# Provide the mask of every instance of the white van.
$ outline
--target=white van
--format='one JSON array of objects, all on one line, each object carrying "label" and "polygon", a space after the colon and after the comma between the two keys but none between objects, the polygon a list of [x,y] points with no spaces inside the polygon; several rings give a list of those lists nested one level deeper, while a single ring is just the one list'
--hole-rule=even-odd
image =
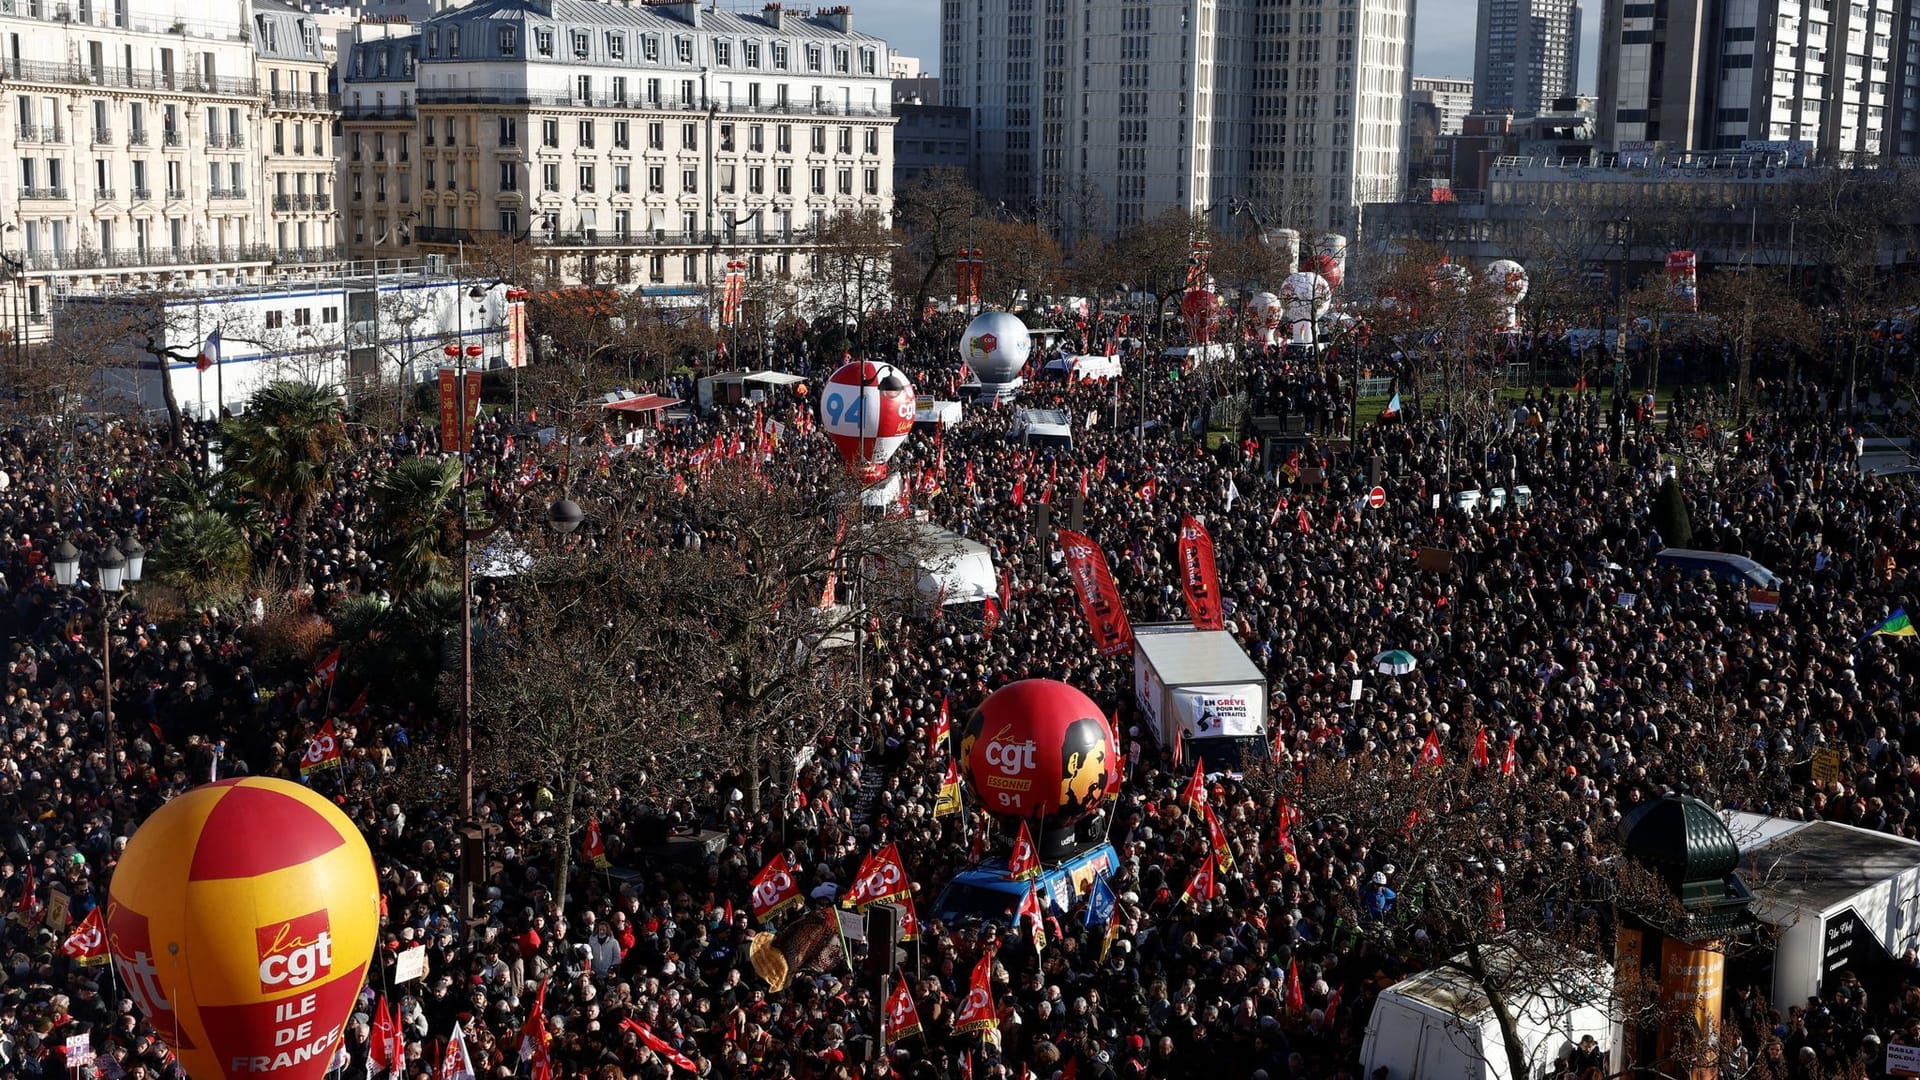
[{"label": "white van", "polygon": [[1044,446],[1065,449],[1072,448],[1071,418],[1065,410],[1028,408],[1016,410],[1010,434],[1015,441],[1030,446]]},{"label": "white van", "polygon": [[1109,357],[1103,354],[1088,354],[1090,355],[1064,356],[1048,361],[1043,370],[1043,378],[1053,381],[1078,382],[1090,381],[1103,382],[1121,376],[1121,365],[1118,356]]},{"label": "white van", "polygon": [[1193,368],[1208,364],[1231,361],[1236,355],[1233,345],[1225,343],[1212,343],[1203,345],[1168,347],[1162,354],[1162,360],[1180,363],[1186,367]]}]

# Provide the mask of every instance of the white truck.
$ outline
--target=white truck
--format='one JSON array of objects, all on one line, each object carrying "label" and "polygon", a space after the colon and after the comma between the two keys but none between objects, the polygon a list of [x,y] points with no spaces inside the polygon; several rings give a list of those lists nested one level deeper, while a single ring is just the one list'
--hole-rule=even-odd
[{"label": "white truck", "polygon": [[1142,718],[1162,747],[1183,746],[1185,762],[1199,757],[1208,773],[1238,772],[1244,759],[1270,753],[1266,727],[1268,686],[1265,677],[1229,632],[1197,630],[1186,624],[1151,624],[1134,626],[1134,689]]},{"label": "white truck", "polygon": [[[1362,1075],[1390,1080],[1536,1080],[1552,1075],[1555,1063],[1589,1035],[1603,1052],[1616,1045],[1609,967],[1591,957],[1585,964],[1556,966],[1552,977],[1534,980],[1506,995],[1527,1060],[1530,1075],[1514,1078],[1497,1021],[1484,991],[1460,969],[1465,957],[1456,957],[1452,963],[1436,966],[1381,991],[1366,1028],[1361,1051]],[[1513,951],[1504,948],[1489,952],[1490,965],[1513,964]]]}]

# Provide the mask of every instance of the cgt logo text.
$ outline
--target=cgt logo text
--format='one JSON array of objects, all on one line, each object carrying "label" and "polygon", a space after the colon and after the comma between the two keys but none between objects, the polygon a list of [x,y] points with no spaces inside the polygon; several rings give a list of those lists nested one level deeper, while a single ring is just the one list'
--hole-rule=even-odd
[{"label": "cgt logo text", "polygon": [[987,764],[1008,776],[1016,776],[1035,769],[1037,760],[1037,746],[1031,739],[1016,743],[1003,741],[1005,730],[985,745],[984,757]]},{"label": "cgt logo text", "polygon": [[301,988],[331,973],[333,943],[327,913],[322,910],[256,930],[259,961],[259,981],[263,994]]}]

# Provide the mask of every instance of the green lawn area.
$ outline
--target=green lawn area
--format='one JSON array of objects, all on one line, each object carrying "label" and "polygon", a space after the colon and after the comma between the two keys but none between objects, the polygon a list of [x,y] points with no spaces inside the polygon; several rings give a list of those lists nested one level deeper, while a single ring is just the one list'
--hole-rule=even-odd
[{"label": "green lawn area", "polygon": [[[1391,399],[1389,395],[1361,397],[1358,402],[1359,413],[1365,423],[1373,423]],[[1529,389],[1538,389],[1538,384],[1505,386],[1496,391],[1496,399],[1507,401],[1524,401]],[[1422,403],[1430,415],[1437,409],[1443,406],[1445,395],[1431,390],[1424,394]],[[1656,401],[1663,405],[1671,401],[1677,387],[1664,384],[1655,391]],[[1412,393],[1402,393],[1402,406],[1412,406]],[[1571,389],[1571,383],[1551,386],[1556,393]]]}]

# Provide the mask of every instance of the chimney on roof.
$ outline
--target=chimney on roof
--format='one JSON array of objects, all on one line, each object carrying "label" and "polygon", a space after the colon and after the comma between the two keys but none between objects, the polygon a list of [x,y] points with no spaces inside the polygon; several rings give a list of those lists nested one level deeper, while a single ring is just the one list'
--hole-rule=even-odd
[{"label": "chimney on roof", "polygon": [[763,21],[773,30],[778,32],[783,30],[783,8],[779,2],[768,2],[763,9]]},{"label": "chimney on roof", "polygon": [[843,34],[851,33],[852,29],[851,20],[851,7],[847,5],[840,5],[820,9],[816,12],[817,20],[837,32]]},{"label": "chimney on roof", "polygon": [[697,0],[652,0],[647,6],[657,9],[673,18],[697,29],[700,23],[700,8]]}]

